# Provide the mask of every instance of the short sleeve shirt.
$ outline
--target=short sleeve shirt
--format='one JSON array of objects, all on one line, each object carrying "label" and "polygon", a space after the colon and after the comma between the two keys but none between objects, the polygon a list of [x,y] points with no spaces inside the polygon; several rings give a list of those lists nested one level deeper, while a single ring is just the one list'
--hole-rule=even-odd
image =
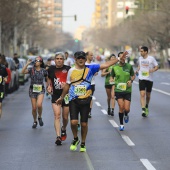
[{"label": "short sleeve shirt", "polygon": [[63,88],[66,82],[68,72],[71,67],[69,66],[64,65],[64,66],[60,68],[56,68],[56,66],[50,66],[50,68],[48,70],[48,76],[50,80],[51,78],[53,90],[53,94],[57,94],[61,95],[62,91]]},{"label": "short sleeve shirt", "polygon": [[42,68],[38,71],[33,67],[34,68],[30,68],[29,67],[28,72],[30,75],[31,81],[31,85],[38,84],[39,85],[43,85],[44,76],[45,77],[47,77],[48,73],[46,69]]},{"label": "short sleeve shirt", "polygon": [[113,67],[111,74],[112,77],[115,77],[115,92],[131,92],[132,88],[133,87],[129,87],[128,88],[127,83],[131,78],[131,76],[134,76],[134,71],[132,65],[131,65],[127,63],[126,62],[124,66],[116,65]]},{"label": "short sleeve shirt", "polygon": [[148,58],[139,57],[139,68],[140,66],[139,74],[138,78],[141,80],[144,80],[153,81],[153,73],[149,73],[149,70],[153,69],[155,66],[158,66],[158,64],[155,58],[151,56],[146,57]]},{"label": "short sleeve shirt", "polygon": [[[82,99],[90,97],[92,93],[91,86],[91,82],[93,77],[95,73],[99,71],[100,67],[100,65],[98,64],[95,64],[91,65],[86,65],[85,69],[77,69],[74,67],[69,70],[67,77],[67,83],[70,84],[69,95],[69,101],[70,101],[77,98]],[[83,76],[83,79],[81,79],[82,77]],[[84,77],[83,74],[83,72],[84,73]]]}]

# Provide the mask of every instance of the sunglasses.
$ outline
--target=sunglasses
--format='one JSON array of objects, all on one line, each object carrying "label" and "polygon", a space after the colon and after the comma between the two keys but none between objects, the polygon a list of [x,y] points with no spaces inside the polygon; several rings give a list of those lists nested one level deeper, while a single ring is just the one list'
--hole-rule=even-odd
[{"label": "sunglasses", "polygon": [[83,56],[79,56],[79,57],[76,58],[78,59],[85,59],[87,58]]},{"label": "sunglasses", "polygon": [[37,62],[41,62],[41,60],[35,60],[35,64]]}]

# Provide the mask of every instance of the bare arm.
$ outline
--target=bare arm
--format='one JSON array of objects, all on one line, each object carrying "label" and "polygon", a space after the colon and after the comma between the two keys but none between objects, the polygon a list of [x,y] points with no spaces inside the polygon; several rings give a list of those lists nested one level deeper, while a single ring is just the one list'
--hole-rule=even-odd
[{"label": "bare arm", "polygon": [[101,75],[101,77],[103,77],[107,75],[108,74],[110,74],[109,70],[107,73],[105,68],[104,70],[103,68]]},{"label": "bare arm", "polygon": [[23,74],[28,74],[27,66],[28,68],[28,66],[31,62],[31,60],[28,60],[26,64],[23,68],[21,72]]},{"label": "bare arm", "polygon": [[152,73],[158,70],[159,68],[159,66],[156,66],[148,72]]},{"label": "bare arm", "polygon": [[120,59],[116,58],[115,59],[101,64],[100,66],[100,70],[105,69],[112,65],[116,64],[119,60]]},{"label": "bare arm", "polygon": [[60,97],[56,102],[57,105],[59,105],[63,102],[62,101],[67,93],[68,93],[70,85],[66,83],[63,89],[62,93]]}]

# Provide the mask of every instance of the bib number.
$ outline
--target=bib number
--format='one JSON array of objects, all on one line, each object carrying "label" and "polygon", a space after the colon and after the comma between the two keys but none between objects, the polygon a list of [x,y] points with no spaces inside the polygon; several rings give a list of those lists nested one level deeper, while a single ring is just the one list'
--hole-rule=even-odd
[{"label": "bib number", "polygon": [[127,84],[125,83],[120,83],[117,85],[117,89],[124,91],[126,90],[127,86]]},{"label": "bib number", "polygon": [[147,71],[142,71],[142,76],[147,77],[149,76],[149,72]]},{"label": "bib number", "polygon": [[33,87],[33,92],[34,92],[38,93],[42,91],[42,85],[40,85],[34,84]]},{"label": "bib number", "polygon": [[64,98],[64,100],[65,104],[69,104],[69,95],[67,93]]},{"label": "bib number", "polygon": [[86,86],[84,85],[79,85],[75,86],[75,87],[74,91],[77,96],[81,96],[86,94]]},{"label": "bib number", "polygon": [[0,78],[0,83],[2,83],[2,79],[3,80],[1,75]]},{"label": "bib number", "polygon": [[2,99],[4,96],[4,92],[0,92],[0,98]]}]

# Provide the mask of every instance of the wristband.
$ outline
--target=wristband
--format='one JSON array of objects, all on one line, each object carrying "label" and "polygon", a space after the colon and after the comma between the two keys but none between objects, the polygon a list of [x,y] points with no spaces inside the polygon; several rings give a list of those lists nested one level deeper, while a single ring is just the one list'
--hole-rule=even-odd
[{"label": "wristband", "polygon": [[63,101],[64,98],[61,96],[60,97]]}]

